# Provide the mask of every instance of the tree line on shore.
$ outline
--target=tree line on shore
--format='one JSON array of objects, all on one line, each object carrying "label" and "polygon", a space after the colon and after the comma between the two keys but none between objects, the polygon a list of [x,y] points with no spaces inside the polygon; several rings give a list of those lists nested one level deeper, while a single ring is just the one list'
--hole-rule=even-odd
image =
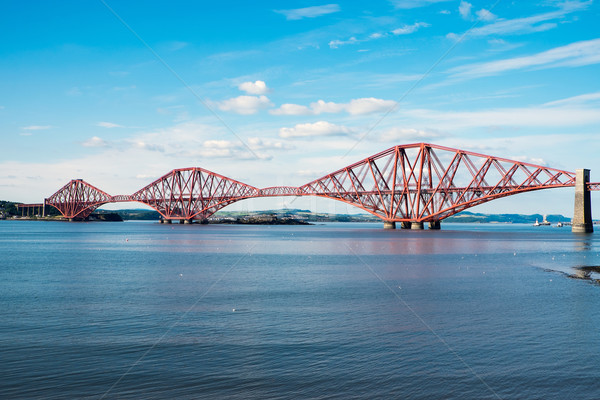
[{"label": "tree line on shore", "polygon": [[[219,211],[210,218],[216,220],[235,220],[241,218],[248,218],[260,216],[271,216],[284,219],[295,218],[302,221],[313,222],[381,222],[379,218],[369,214],[336,214],[315,212],[299,209],[282,209],[278,210],[250,211]],[[445,223],[459,222],[470,223],[533,223],[537,220],[542,221],[545,217],[548,222],[554,223],[561,222],[569,222],[570,218],[557,214],[544,216],[540,214],[487,214],[464,211],[444,220]],[[93,219],[107,221],[130,220],[160,220],[160,215],[156,210],[140,209],[110,210],[97,209],[92,215]],[[0,200],[0,219],[19,217],[23,214],[16,205],[21,203]],[[60,212],[49,205],[46,209],[46,216],[53,217],[60,217]]]}]

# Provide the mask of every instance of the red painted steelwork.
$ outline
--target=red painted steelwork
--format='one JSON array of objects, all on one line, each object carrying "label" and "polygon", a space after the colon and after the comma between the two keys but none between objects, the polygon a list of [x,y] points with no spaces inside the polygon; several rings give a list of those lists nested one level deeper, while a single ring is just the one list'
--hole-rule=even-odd
[{"label": "red painted steelwork", "polygon": [[429,222],[441,220],[468,208],[495,199],[519,193],[541,189],[574,186],[576,174],[566,171],[424,143],[418,143],[393,147],[300,187],[301,194],[318,196],[343,201],[356,206],[386,221]]},{"label": "red painted steelwork", "polygon": [[588,189],[591,191],[596,191],[600,190],[600,183],[588,183]]},{"label": "red painted steelwork", "polygon": [[174,170],[133,194],[129,199],[146,204],[158,211],[166,220],[178,219],[182,220],[205,219],[220,209],[234,202],[247,198],[259,196],[259,189],[201,168],[187,168]]},{"label": "red painted steelwork", "polygon": [[259,194],[260,197],[285,196],[297,196],[301,195],[298,187],[284,186],[278,186],[274,187],[271,187],[260,189]]},{"label": "red painted steelwork", "polygon": [[[406,145],[396,146],[299,187],[282,186],[259,189],[201,168],[176,169],[129,196],[121,195],[112,197],[81,180],[73,180],[48,199],[47,204],[54,206],[67,218],[85,218],[100,205],[111,202],[137,201],[148,205],[158,211],[164,219],[177,220],[205,219],[220,209],[232,203],[246,198],[280,196],[317,196],[342,201],[358,207],[386,221],[405,222],[436,222],[471,207],[505,196],[542,189],[575,186],[575,173],[426,143]],[[589,183],[590,190],[600,190],[600,183]]]},{"label": "red painted steelwork", "polygon": [[113,201],[111,196],[84,181],[80,179],[74,179],[67,184],[47,199],[45,203],[58,209],[65,218],[74,219],[85,219],[96,209],[102,205]]}]

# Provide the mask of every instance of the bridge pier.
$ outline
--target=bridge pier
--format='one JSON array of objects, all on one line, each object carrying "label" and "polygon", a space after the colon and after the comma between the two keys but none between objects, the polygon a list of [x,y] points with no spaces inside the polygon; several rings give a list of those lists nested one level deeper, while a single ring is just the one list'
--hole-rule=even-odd
[{"label": "bridge pier", "polygon": [[439,220],[437,221],[430,221],[429,224],[429,229],[432,230],[440,230],[441,228],[441,224]]},{"label": "bridge pier", "polygon": [[413,221],[412,223],[411,221],[411,230],[423,230],[424,228],[424,224],[421,222],[417,222]]},{"label": "bridge pier", "polygon": [[402,221],[401,224],[401,229],[411,229],[411,222],[407,221]]},{"label": "bridge pier", "polygon": [[383,224],[384,229],[396,229],[396,223],[393,221],[384,221],[384,226]]},{"label": "bridge pier", "polygon": [[590,175],[590,169],[576,169],[575,195],[574,214],[572,222],[572,232],[577,233],[589,233],[593,232],[593,226],[591,210],[591,195],[588,186]]}]

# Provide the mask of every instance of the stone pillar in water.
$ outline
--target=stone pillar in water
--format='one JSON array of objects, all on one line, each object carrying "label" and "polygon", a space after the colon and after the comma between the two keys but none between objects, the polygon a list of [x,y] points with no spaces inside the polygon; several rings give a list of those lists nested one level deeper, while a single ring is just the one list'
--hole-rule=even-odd
[{"label": "stone pillar in water", "polygon": [[402,222],[401,223],[401,229],[411,229],[411,222],[404,221]]},{"label": "stone pillar in water", "polygon": [[429,224],[429,229],[434,230],[439,230],[441,229],[441,225],[439,220],[437,221],[430,221]]},{"label": "stone pillar in water", "polygon": [[411,229],[414,230],[423,230],[424,228],[423,222],[414,222],[414,220],[411,224]]},{"label": "stone pillar in water", "polygon": [[396,229],[396,223],[393,221],[384,221],[384,229]]},{"label": "stone pillar in water", "polygon": [[586,169],[577,169],[576,172],[575,195],[574,214],[572,222],[572,232],[577,233],[589,233],[593,232],[593,227],[591,209],[591,196],[587,184],[589,182],[590,170]]}]

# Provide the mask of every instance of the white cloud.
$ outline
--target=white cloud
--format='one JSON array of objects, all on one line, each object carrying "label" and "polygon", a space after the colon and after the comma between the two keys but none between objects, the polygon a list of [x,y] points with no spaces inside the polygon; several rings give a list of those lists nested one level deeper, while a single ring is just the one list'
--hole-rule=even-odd
[{"label": "white cloud", "polygon": [[289,150],[295,148],[294,146],[283,142],[278,140],[266,139],[255,137],[251,138],[248,138],[247,142],[250,147],[254,150]]},{"label": "white cloud", "polygon": [[203,142],[203,144],[205,148],[210,149],[224,149],[239,148],[242,144],[238,142],[234,142],[226,140],[208,140]]},{"label": "white cloud", "polygon": [[[399,28],[393,30],[389,33],[385,33],[385,34],[378,32],[373,33],[361,39],[357,39],[357,38],[353,36],[346,40],[331,40],[328,44],[331,49],[336,49],[341,46],[348,45],[354,45],[374,40],[382,39],[391,35],[405,35],[410,34],[415,32],[421,28],[430,26],[430,24],[423,22],[416,22],[411,25],[406,25],[406,24]],[[367,51],[362,49],[358,51]]]},{"label": "white cloud", "polygon": [[[256,151],[263,150],[287,150],[295,148],[291,145],[278,140],[268,139],[255,137],[247,139],[247,146]],[[244,144],[239,141],[219,140],[212,139],[204,141],[202,145],[205,150],[222,150],[226,149],[228,150],[243,151],[247,150]]]},{"label": "white cloud", "polygon": [[326,102],[322,100],[311,103],[309,107],[293,104],[285,104],[278,108],[269,112],[274,115],[318,115],[324,113],[337,113],[346,112],[352,115],[361,115],[388,111],[398,104],[392,100],[385,100],[371,97],[365,98],[354,99],[347,103]]},{"label": "white cloud", "polygon": [[310,115],[315,113],[312,110],[305,106],[294,104],[282,104],[279,108],[268,111],[273,115]]},{"label": "white cloud", "polygon": [[339,113],[345,110],[347,106],[346,104],[331,102],[326,102],[322,100],[319,100],[310,104],[310,107],[315,115],[318,115],[322,113]]},{"label": "white cloud", "polygon": [[243,95],[220,102],[218,104],[219,109],[225,111],[229,111],[244,115],[249,115],[257,113],[260,110],[272,106],[271,102],[265,95],[257,96],[247,96]]},{"label": "white cloud", "polygon": [[581,105],[587,103],[600,101],[600,92],[596,92],[594,93],[590,93],[571,97],[551,102],[544,104],[544,106],[561,106],[566,105],[564,106]]},{"label": "white cloud", "polygon": [[478,11],[477,10],[476,14],[479,20],[486,21],[492,21],[496,19],[497,18],[496,15],[485,9],[482,9]]},{"label": "white cloud", "polygon": [[128,141],[131,146],[132,147],[136,149],[150,151],[154,152],[165,153],[166,151],[165,146],[161,144],[157,144],[140,139],[134,140],[136,139],[132,140],[128,140]]},{"label": "white cloud", "polygon": [[296,173],[297,176],[302,177],[307,177],[311,179],[315,179],[315,178],[320,176],[323,175],[323,171],[309,170],[298,170]]},{"label": "white cloud", "polygon": [[345,107],[348,113],[355,115],[372,114],[370,113],[383,112],[388,111],[397,105],[397,102],[390,100],[386,100],[374,98],[364,98],[351,100],[351,102]]},{"label": "white cloud", "polygon": [[244,82],[239,85],[238,89],[252,95],[261,95],[266,94],[269,90],[265,82],[258,80],[254,82]]},{"label": "white cloud", "polygon": [[236,160],[270,160],[273,156],[262,151],[276,150],[281,151],[294,148],[288,144],[276,139],[252,137],[242,141],[226,134],[222,127],[208,125],[192,121],[188,121],[171,127],[151,132],[136,135],[119,143],[119,149],[128,152],[134,151],[151,152],[155,153],[154,158],[158,156],[170,158],[180,163],[188,160],[223,158],[230,158]]},{"label": "white cloud", "polygon": [[431,126],[443,130],[449,130],[467,128],[512,127],[548,128],[583,126],[600,123],[600,109],[593,107],[539,107],[505,108],[476,111],[451,111],[429,110],[424,109],[407,111],[405,115],[410,116]]},{"label": "white cloud", "polygon": [[[568,14],[585,9],[592,3],[590,2],[569,1],[569,2],[560,3],[560,9],[555,11],[549,12],[527,17],[512,19],[497,19],[496,22],[480,27],[475,28],[469,32],[469,36],[510,35],[518,35],[546,31],[554,28],[558,25],[554,22],[546,22],[563,18]],[[487,10],[483,9],[478,12],[478,17],[482,20],[486,21],[496,19],[496,16]],[[448,34],[449,38],[461,36],[456,34]],[[461,6],[465,3],[467,2],[461,2]]]},{"label": "white cloud", "polygon": [[315,6],[303,8],[282,10],[274,10],[274,12],[281,14],[285,16],[287,20],[299,20],[305,18],[313,18],[333,13],[339,12],[340,8],[338,4],[327,4],[329,5]]},{"label": "white cloud", "polygon": [[91,138],[82,143],[82,146],[87,147],[95,147],[99,148],[100,147],[108,147],[108,143],[104,140],[96,136],[95,136]]},{"label": "white cloud", "polygon": [[390,31],[395,35],[404,35],[413,33],[422,27],[428,27],[431,25],[430,24],[423,22],[417,22],[411,25],[404,25],[403,27],[395,29],[396,30]]},{"label": "white cloud", "polygon": [[295,127],[291,128],[284,127],[280,129],[279,136],[285,138],[307,138],[312,137],[335,136],[346,136],[351,134],[352,130],[349,128],[341,125],[337,125],[324,121],[319,121],[315,123],[296,124]]},{"label": "white cloud", "polygon": [[541,69],[559,67],[575,67],[600,63],[600,39],[593,39],[595,40],[582,41],[559,47],[532,55],[483,63],[471,64],[454,68],[449,71],[453,77],[460,78],[470,78],[497,75],[507,71],[523,69]]},{"label": "white cloud", "polygon": [[123,126],[121,125],[109,122],[99,122],[95,125],[97,126],[107,128],[122,128]]},{"label": "white cloud", "polygon": [[468,19],[472,16],[471,15],[472,4],[469,3],[465,1],[461,1],[459,7],[459,12],[462,18],[464,19]]},{"label": "white cloud", "polygon": [[329,47],[333,49],[337,48],[340,46],[350,44],[356,44],[362,42],[353,37],[349,39],[344,41],[342,40],[333,40],[328,43]]},{"label": "white cloud", "polygon": [[29,126],[26,126],[21,128],[22,130],[33,131],[42,130],[46,130],[52,128],[52,126],[47,125],[43,126],[39,125],[33,125]]},{"label": "white cloud", "polygon": [[430,141],[435,138],[438,138],[442,136],[439,132],[430,130],[426,130],[411,128],[399,128],[395,127],[390,129],[386,131],[379,137],[380,141],[400,143]]}]

